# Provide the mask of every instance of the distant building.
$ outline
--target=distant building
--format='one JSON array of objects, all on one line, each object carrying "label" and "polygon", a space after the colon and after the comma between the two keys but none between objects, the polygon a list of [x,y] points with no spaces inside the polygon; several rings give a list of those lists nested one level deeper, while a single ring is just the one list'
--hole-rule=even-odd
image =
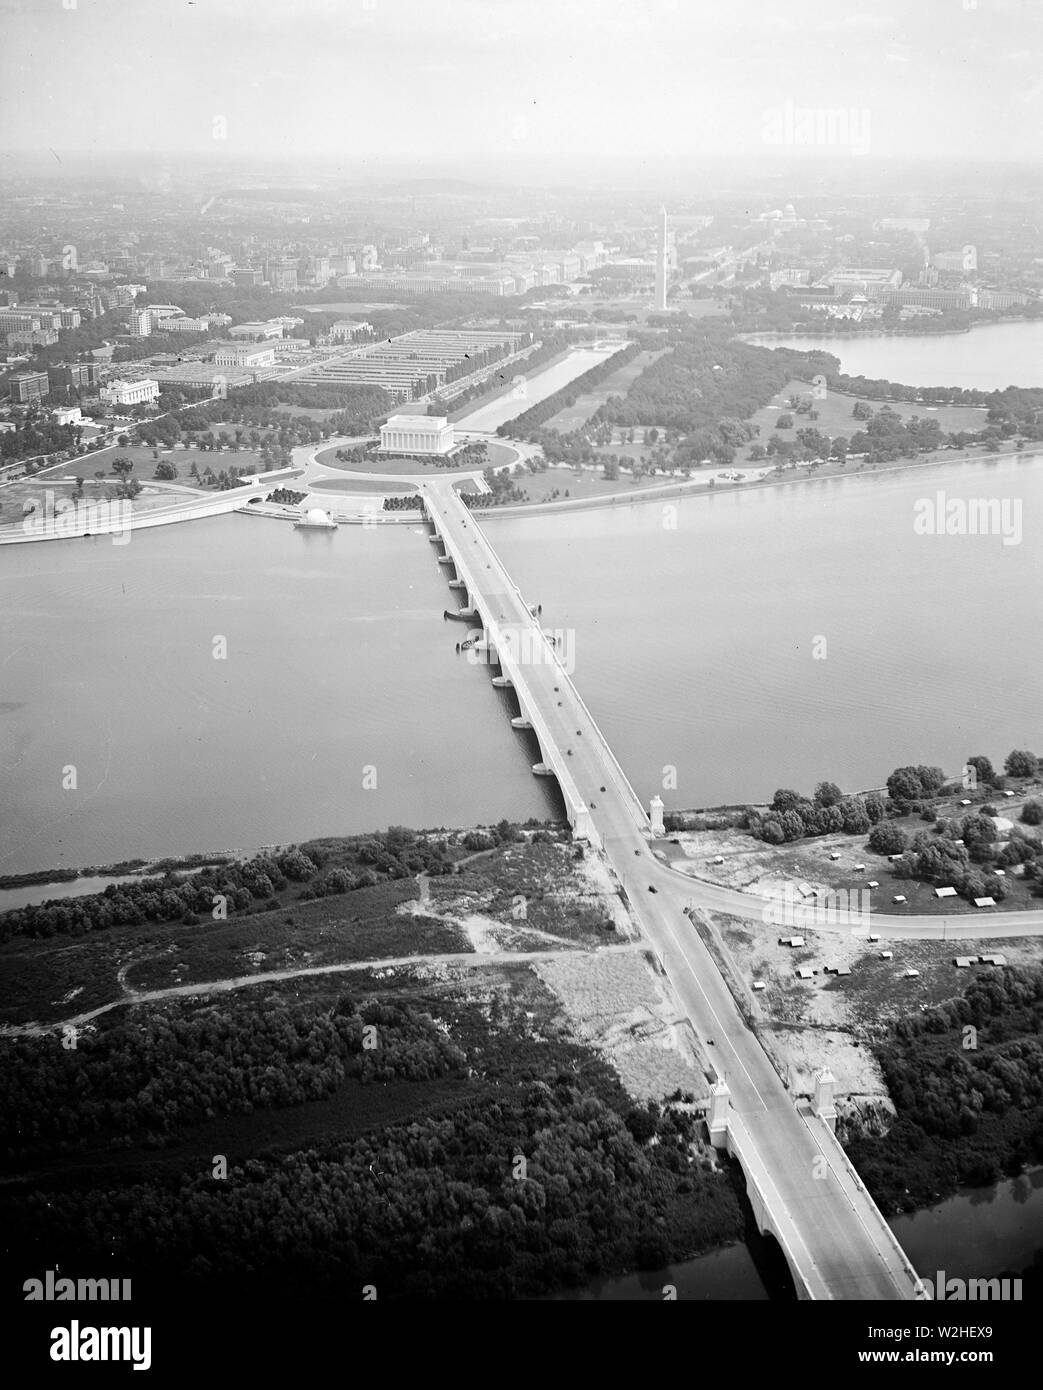
[{"label": "distant building", "polygon": [[9,380],[9,395],[12,402],[25,404],[46,398],[50,394],[49,374],[45,371],[17,373]]},{"label": "distant building", "polygon": [[213,359],[215,366],[223,366],[248,368],[270,366],[275,364],[275,349],[270,343],[232,343],[219,345]]},{"label": "distant building", "polygon": [[1030,296],[1024,293],[1016,291],[1003,291],[987,289],[979,289],[977,293],[977,303],[979,308],[996,310],[1026,306],[1030,301]]},{"label": "distant building", "polygon": [[90,390],[98,386],[98,368],[96,362],[82,363],[58,364],[46,369],[51,391],[72,390]]},{"label": "distant building", "polygon": [[236,286],[257,286],[263,283],[264,277],[261,269],[250,267],[236,267],[229,272],[230,277]]},{"label": "distant building", "polygon": [[837,293],[849,292],[862,294],[871,299],[881,298],[886,291],[898,289],[902,283],[903,278],[901,270],[890,268],[857,268],[841,267],[827,274],[819,283],[828,285]]},{"label": "distant building", "polygon": [[970,290],[908,287],[894,290],[885,290],[880,297],[884,303],[901,307],[918,307],[943,310],[949,309],[962,310],[969,309],[971,302]]},{"label": "distant building", "polygon": [[977,269],[977,255],[976,248],[972,245],[967,245],[959,249],[936,253],[932,258],[932,264],[940,271],[960,274],[965,273],[974,273]]},{"label": "distant building", "polygon": [[772,290],[785,286],[807,287],[810,280],[810,271],[806,269],[790,268],[783,268],[769,273],[769,285]]},{"label": "distant building", "polygon": [[82,423],[82,413],[80,407],[63,407],[55,408],[51,413],[56,424],[60,425],[77,424]]},{"label": "distant building", "polygon": [[11,333],[7,334],[7,346],[29,346],[34,347],[55,345],[59,340],[59,334],[57,330],[49,328],[42,328],[31,330]]},{"label": "distant building", "polygon": [[297,290],[298,286],[298,266],[297,259],[281,257],[271,259],[268,264],[268,278],[273,291]]},{"label": "distant building", "polygon": [[374,331],[372,324],[364,321],[344,320],[338,320],[332,326],[329,333],[331,342],[351,341],[372,335]]},{"label": "distant building", "polygon": [[124,406],[155,402],[159,396],[159,382],[150,378],[130,382],[123,380],[112,381],[100,391],[101,398],[109,404]]},{"label": "distant building", "polygon": [[446,417],[419,415],[396,415],[389,418],[380,431],[381,438],[380,451],[385,453],[430,454],[445,455],[452,449],[454,442],[454,432]]},{"label": "distant building", "polygon": [[16,310],[12,309],[0,310],[0,333],[28,332],[36,330],[42,326],[38,315],[27,312],[22,307]]},{"label": "distant building", "polygon": [[210,324],[207,319],[176,316],[165,317],[162,321],[162,331],[167,333],[190,332],[204,332],[209,330]]},{"label": "distant building", "polygon": [[282,336],[283,330],[281,323],[269,320],[262,322],[248,322],[232,326],[228,331],[230,337],[253,340],[259,338],[278,338]]},{"label": "distant building", "polygon": [[141,337],[150,337],[153,330],[153,318],[151,312],[147,309],[131,309],[128,321],[128,331],[132,336]]}]

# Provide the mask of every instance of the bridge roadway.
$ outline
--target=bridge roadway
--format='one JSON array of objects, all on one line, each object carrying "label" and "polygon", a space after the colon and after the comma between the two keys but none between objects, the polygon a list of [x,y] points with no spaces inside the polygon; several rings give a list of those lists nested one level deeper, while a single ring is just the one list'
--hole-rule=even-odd
[{"label": "bridge roadway", "polygon": [[[516,688],[522,713],[535,724],[545,762],[565,766],[564,795],[571,819],[584,808],[589,818],[590,839],[601,845],[622,889],[659,958],[684,1009],[731,1092],[727,1146],[740,1159],[758,1222],[779,1239],[801,1298],[898,1300],[917,1297],[917,1275],[826,1124],[799,1111],[736,1005],[709,952],[683,910],[695,900],[701,902],[703,885],[663,866],[651,854],[645,811],[567,674],[548,644],[542,660],[530,652]],[[447,481],[424,481],[427,510],[491,639],[535,626],[529,608],[471,513]],[[738,909],[746,916],[759,915],[760,903],[752,914],[750,897]]]}]

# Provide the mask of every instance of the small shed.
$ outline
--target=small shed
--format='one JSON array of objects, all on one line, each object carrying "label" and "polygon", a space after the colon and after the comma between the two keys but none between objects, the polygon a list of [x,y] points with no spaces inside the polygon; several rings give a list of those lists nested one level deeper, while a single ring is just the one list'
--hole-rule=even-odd
[{"label": "small shed", "polygon": [[867,887],[871,889],[875,889],[879,887],[879,882],[875,880],[871,880],[867,882]]},{"label": "small shed", "polygon": [[892,900],[894,904],[905,904],[907,901],[907,897],[904,895],[894,895]]},{"label": "small shed", "polygon": [[858,863],[853,866],[854,872],[864,872],[867,866],[863,863]]},{"label": "small shed", "polygon": [[968,968],[975,963],[975,958],[959,956],[953,959],[954,966],[959,969],[964,969]]},{"label": "small shed", "polygon": [[957,890],[951,886],[944,886],[935,889],[935,896],[939,899],[957,897]]},{"label": "small shed", "polygon": [[973,899],[976,908],[986,908],[995,907],[995,902],[992,896],[984,896]]},{"label": "small shed", "polygon": [[879,952],[879,958],[882,960],[893,960],[893,952],[889,950]]},{"label": "small shed", "polygon": [[903,978],[915,978],[919,977],[920,973],[916,968],[908,968],[903,973]]},{"label": "small shed", "polygon": [[980,963],[996,966],[1004,966],[1007,964],[1006,957],[1001,954],[991,954],[989,955],[983,955],[979,957]]},{"label": "small shed", "polygon": [[807,967],[799,967],[795,972],[797,978],[804,980],[810,979],[813,977],[814,971]]}]

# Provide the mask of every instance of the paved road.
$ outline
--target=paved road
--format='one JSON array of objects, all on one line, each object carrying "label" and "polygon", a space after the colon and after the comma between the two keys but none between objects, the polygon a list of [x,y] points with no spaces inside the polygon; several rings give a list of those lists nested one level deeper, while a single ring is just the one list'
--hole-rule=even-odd
[{"label": "paved road", "polygon": [[[838,1146],[825,1142],[802,1118],[757,1039],[745,1023],[710,954],[683,909],[691,902],[756,917],[761,906],[729,890],[712,890],[665,867],[651,856],[647,819],[634,792],[578,694],[547,646],[548,659],[532,659],[524,671],[531,695],[539,701],[551,737],[565,750],[573,781],[584,798],[607,857],[645,933],[654,946],[681,1004],[730,1088],[733,1104],[749,1134],[743,1165],[764,1178],[775,1213],[792,1227],[793,1253],[816,1297],[901,1299],[914,1296],[909,1271],[885,1223],[857,1183]],[[473,517],[446,483],[435,480],[423,486],[429,502],[482,586],[482,594],[469,594],[471,602],[481,601],[490,620],[525,627],[533,622],[527,605]]]}]

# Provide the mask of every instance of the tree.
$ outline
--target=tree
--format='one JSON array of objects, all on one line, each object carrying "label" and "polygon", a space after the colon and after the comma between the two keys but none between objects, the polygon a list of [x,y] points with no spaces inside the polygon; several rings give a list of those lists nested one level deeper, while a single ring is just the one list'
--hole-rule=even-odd
[{"label": "tree", "polygon": [[972,814],[964,818],[961,828],[961,835],[972,859],[982,862],[991,858],[991,847],[996,835],[994,823],[989,817],[979,814]]},{"label": "tree", "polygon": [[771,808],[777,812],[783,812],[793,808],[803,800],[801,794],[791,789],[782,788],[775,791]]},{"label": "tree", "polygon": [[842,798],[842,793],[840,789],[835,783],[824,781],[816,785],[814,796],[815,803],[822,807],[829,807],[838,804]]},{"label": "tree", "polygon": [[977,785],[986,786],[996,786],[997,776],[989,758],[983,755],[973,755],[967,759],[967,767],[974,769],[975,776]]},{"label": "tree", "polygon": [[922,792],[922,786],[917,769],[911,766],[898,768],[888,777],[887,784],[888,793],[892,800],[898,803],[908,803],[920,799]]},{"label": "tree", "polygon": [[883,798],[876,792],[870,792],[864,799],[866,813],[871,823],[875,824],[881,821],[886,813],[886,807]]},{"label": "tree", "polygon": [[1043,803],[1036,799],[1030,799],[1024,804],[1019,818],[1023,823],[1035,826],[1043,824]]},{"label": "tree", "polygon": [[900,853],[907,848],[907,837],[900,827],[887,820],[874,826],[869,835],[868,840],[869,848],[878,854],[887,855]]},{"label": "tree", "polygon": [[858,797],[850,797],[842,800],[839,805],[844,831],[849,834],[864,834],[869,831],[871,823],[864,800]]},{"label": "tree", "polygon": [[853,418],[865,421],[873,418],[873,413],[872,408],[865,402],[860,400],[855,402],[852,413]]},{"label": "tree", "polygon": [[112,468],[113,473],[123,479],[127,479],[134,467],[134,461],[123,456],[119,456],[113,461]]},{"label": "tree", "polygon": [[935,795],[945,783],[945,775],[942,769],[935,766],[918,765],[916,771],[920,781],[923,795],[928,796]]},{"label": "tree", "polygon": [[1007,774],[1013,777],[1035,777],[1038,770],[1038,760],[1035,754],[1027,750],[1012,750],[1005,760],[1004,766]]},{"label": "tree", "polygon": [[154,478],[158,480],[170,481],[177,479],[177,470],[173,463],[167,460],[161,460],[156,466],[154,473]]},{"label": "tree", "polygon": [[793,428],[794,422],[794,417],[787,412],[779,413],[776,422],[776,429],[789,429]]}]

